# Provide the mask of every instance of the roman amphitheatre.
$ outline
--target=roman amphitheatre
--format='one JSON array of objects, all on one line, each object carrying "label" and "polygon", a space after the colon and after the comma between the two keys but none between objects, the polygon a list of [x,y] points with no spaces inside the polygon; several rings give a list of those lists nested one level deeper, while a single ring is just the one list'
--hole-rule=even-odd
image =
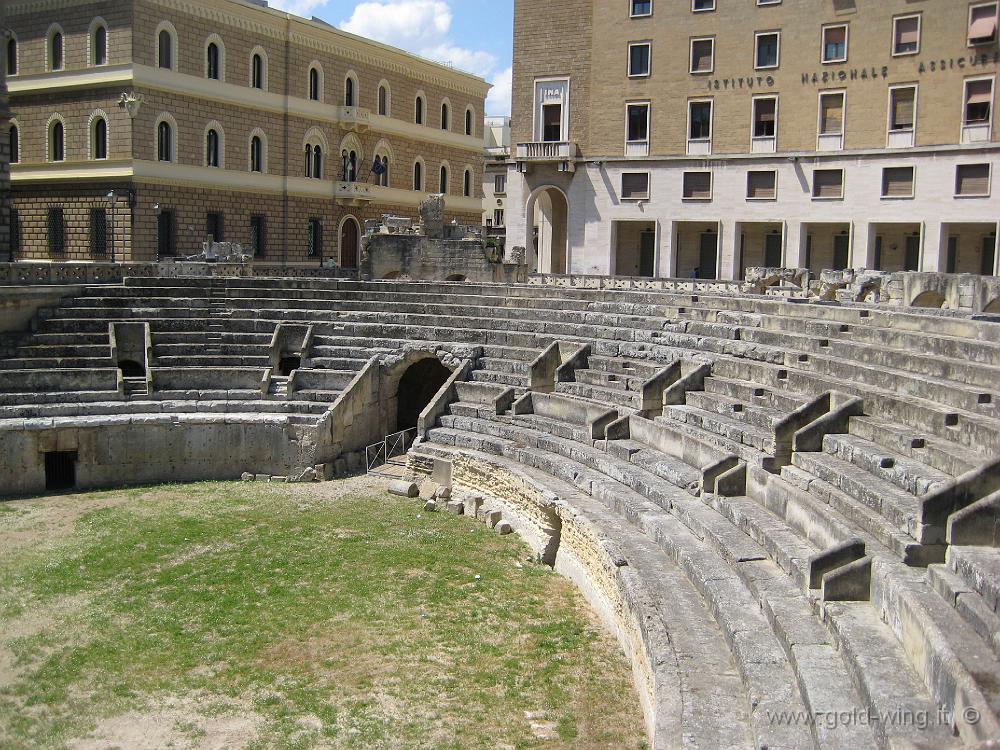
[{"label": "roman amphitheatre", "polygon": [[[387,747],[910,748],[986,747],[1000,735],[1000,390],[1000,326],[990,313],[911,306],[915,294],[881,303],[866,293],[804,297],[781,287],[701,280],[597,283],[570,277],[533,277],[525,284],[164,276],[137,270],[120,278],[17,290],[28,330],[11,338],[0,364],[2,523],[7,683],[0,690],[11,745],[130,746],[136,722],[182,727],[152,741],[176,746]],[[431,675],[416,699],[370,710],[377,728],[394,716],[413,733],[384,736],[337,703],[341,726],[317,692],[389,695],[379,677],[400,664]],[[409,606],[415,624],[375,660],[379,624]],[[283,659],[301,669],[264,688],[259,683]],[[330,598],[350,596],[355,620],[345,629]],[[18,613],[43,612],[50,627],[32,629]],[[323,568],[342,560],[350,576]],[[451,668],[425,668],[451,654]],[[321,538],[330,556],[305,546]]]}]

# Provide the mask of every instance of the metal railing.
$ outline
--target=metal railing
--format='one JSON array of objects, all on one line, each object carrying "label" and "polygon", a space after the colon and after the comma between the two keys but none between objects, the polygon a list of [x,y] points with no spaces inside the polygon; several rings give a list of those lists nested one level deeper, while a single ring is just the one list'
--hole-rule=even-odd
[{"label": "metal railing", "polygon": [[406,454],[416,437],[418,429],[414,427],[387,435],[383,440],[377,443],[367,446],[365,450],[366,458],[366,470],[367,474],[380,473],[379,469],[388,466],[404,467]]}]

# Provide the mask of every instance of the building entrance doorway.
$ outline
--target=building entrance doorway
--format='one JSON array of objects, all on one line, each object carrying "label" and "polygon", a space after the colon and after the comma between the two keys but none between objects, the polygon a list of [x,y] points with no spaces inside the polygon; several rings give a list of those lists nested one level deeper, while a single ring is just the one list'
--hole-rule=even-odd
[{"label": "building entrance doorway", "polygon": [[340,266],[344,268],[356,268],[358,264],[360,230],[357,222],[353,217],[349,217],[341,224],[340,243],[341,257]]},{"label": "building entrance doorway", "polygon": [[554,187],[547,187],[539,190],[529,198],[526,211],[527,221],[537,230],[533,262],[528,263],[534,272],[552,274],[567,274],[568,236],[568,202],[562,191]]},{"label": "building entrance doorway", "polygon": [[696,277],[702,279],[713,279],[717,278],[718,234],[713,232],[705,232],[700,235],[699,258],[699,265],[697,269]]},{"label": "building entrance doorway", "polygon": [[402,431],[416,427],[420,414],[451,375],[451,371],[434,356],[420,360],[409,367],[400,379],[397,392],[396,431]]}]

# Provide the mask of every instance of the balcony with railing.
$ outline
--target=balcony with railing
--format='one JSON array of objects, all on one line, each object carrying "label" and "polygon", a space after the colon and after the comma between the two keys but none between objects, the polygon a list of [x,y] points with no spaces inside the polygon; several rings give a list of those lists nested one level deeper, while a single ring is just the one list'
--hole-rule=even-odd
[{"label": "balcony with railing", "polygon": [[360,132],[364,132],[369,129],[371,113],[369,109],[355,106],[342,106],[337,108],[337,118],[342,128],[349,131]]},{"label": "balcony with railing", "polygon": [[542,142],[530,142],[517,144],[516,157],[518,161],[551,162],[557,162],[575,159],[578,152],[576,143],[567,141],[544,141]]},{"label": "balcony with railing", "polygon": [[348,207],[358,207],[366,205],[375,199],[376,186],[366,182],[344,181],[334,182],[333,189],[334,199],[338,205]]}]

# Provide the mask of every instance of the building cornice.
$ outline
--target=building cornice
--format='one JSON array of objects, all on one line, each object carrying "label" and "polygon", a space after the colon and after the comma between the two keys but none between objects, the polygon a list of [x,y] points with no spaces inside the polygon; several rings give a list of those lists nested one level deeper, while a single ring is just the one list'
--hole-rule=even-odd
[{"label": "building cornice", "polygon": [[[298,97],[289,97],[248,87],[180,73],[144,65],[119,65],[12,77],[9,81],[11,96],[27,96],[64,90],[120,86],[159,91],[281,115],[287,109],[290,115],[335,126],[346,124],[339,118],[342,108]],[[480,138],[408,122],[395,118],[371,114],[369,118],[370,128],[381,134],[398,136],[410,140],[453,148],[481,154],[483,146]]]},{"label": "building cornice", "polygon": [[[288,196],[333,201],[340,197],[342,182],[246,172],[188,165],[182,165],[143,160],[65,162],[34,165],[12,164],[12,185],[51,184],[64,182],[129,179],[146,183],[256,194],[283,195],[287,190]],[[431,194],[365,183],[349,183],[355,189],[350,193],[362,195],[364,201],[377,205],[418,206]],[[446,210],[467,213],[481,213],[483,201],[479,198],[445,195]]]}]

